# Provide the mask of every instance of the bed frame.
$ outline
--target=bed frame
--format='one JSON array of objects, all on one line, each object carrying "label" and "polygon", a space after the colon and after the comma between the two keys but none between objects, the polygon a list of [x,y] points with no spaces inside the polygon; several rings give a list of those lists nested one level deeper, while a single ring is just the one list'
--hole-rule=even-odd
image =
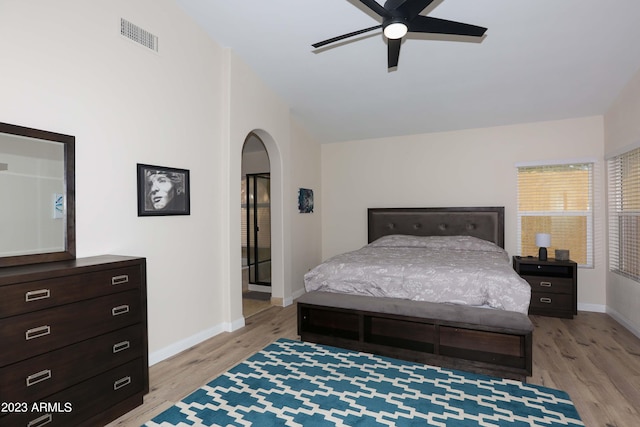
[{"label": "bed frame", "polygon": [[[309,292],[298,299],[298,333],[303,340],[455,369],[526,381],[526,377],[532,375],[532,325],[527,315],[520,313],[435,303],[324,292]],[[504,248],[504,207],[464,207],[460,208],[381,208],[368,210],[368,240],[371,242],[385,235],[397,234],[418,235],[469,235],[491,241]]]}]

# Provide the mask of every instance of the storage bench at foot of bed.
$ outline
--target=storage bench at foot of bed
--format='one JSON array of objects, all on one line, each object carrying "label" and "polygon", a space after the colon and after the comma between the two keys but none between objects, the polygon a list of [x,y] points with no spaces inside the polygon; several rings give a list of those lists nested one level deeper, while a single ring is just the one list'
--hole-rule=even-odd
[{"label": "storage bench at foot of bed", "polygon": [[525,381],[532,373],[532,336],[533,326],[525,314],[488,309],[388,298],[383,298],[322,292],[310,292],[299,298],[297,303],[298,317],[298,333],[302,340],[428,364]]}]

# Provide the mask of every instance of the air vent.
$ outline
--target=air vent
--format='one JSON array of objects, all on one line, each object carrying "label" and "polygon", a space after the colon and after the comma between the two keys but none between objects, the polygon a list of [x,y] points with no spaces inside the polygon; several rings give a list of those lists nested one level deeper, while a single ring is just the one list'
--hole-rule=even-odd
[{"label": "air vent", "polygon": [[121,35],[158,53],[158,37],[153,34],[122,18],[121,19]]}]

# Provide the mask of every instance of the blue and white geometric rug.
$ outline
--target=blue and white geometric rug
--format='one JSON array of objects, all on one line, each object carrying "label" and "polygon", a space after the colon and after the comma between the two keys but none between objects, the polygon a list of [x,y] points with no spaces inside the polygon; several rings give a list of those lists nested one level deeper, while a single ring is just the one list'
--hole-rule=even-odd
[{"label": "blue and white geometric rug", "polygon": [[571,400],[565,392],[521,382],[451,370],[299,341],[280,339],[220,376],[145,424],[146,427],[201,426],[301,426],[508,426],[513,427],[536,426],[584,426]]}]

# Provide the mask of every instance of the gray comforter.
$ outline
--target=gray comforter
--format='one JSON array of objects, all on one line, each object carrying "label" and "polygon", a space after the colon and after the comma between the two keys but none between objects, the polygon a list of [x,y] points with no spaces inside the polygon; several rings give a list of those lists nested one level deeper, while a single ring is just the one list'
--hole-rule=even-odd
[{"label": "gray comforter", "polygon": [[304,278],[307,291],[321,291],[396,298],[484,307],[527,313],[530,300],[530,287],[527,282],[518,276],[512,268],[506,251],[490,242],[468,236],[424,237],[395,235],[384,237],[360,249],[333,257],[308,272]]}]

